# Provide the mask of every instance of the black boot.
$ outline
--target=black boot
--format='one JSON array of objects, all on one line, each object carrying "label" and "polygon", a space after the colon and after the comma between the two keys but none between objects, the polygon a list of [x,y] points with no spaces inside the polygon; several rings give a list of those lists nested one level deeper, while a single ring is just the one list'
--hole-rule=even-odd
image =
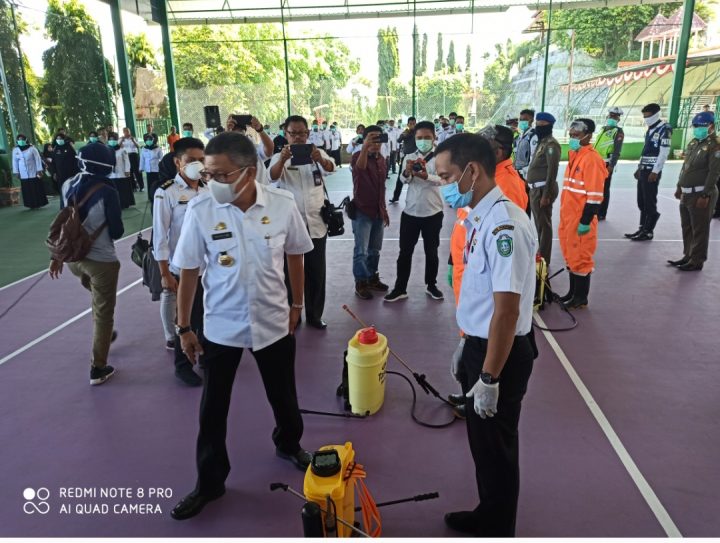
[{"label": "black boot", "polygon": [[576,285],[576,275],[569,271],[569,288],[568,293],[564,296],[560,297],[560,302],[565,303],[572,299],[574,296]]},{"label": "black boot", "polygon": [[588,306],[588,296],[590,285],[590,274],[585,276],[577,275],[575,279],[575,289],[572,298],[565,303],[566,308],[571,309],[579,309]]}]

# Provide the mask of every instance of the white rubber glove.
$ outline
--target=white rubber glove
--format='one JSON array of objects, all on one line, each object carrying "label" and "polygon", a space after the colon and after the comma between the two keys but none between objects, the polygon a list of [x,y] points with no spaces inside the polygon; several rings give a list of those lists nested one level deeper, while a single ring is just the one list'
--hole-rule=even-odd
[{"label": "white rubber glove", "polygon": [[499,382],[491,385],[485,384],[480,378],[465,396],[469,398],[473,396],[474,402],[474,407],[475,411],[481,418],[492,417],[497,413],[497,407],[499,396]]},{"label": "white rubber glove", "polygon": [[462,337],[452,356],[451,361],[451,373],[454,379],[460,384],[459,374],[459,370],[460,360],[464,349],[465,343],[465,337]]}]

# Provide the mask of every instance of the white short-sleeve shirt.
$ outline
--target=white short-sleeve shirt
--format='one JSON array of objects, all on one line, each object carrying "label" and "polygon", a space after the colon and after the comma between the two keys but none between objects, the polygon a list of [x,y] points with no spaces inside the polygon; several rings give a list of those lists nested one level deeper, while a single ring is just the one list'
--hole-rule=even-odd
[{"label": "white short-sleeve shirt", "polygon": [[189,205],[172,262],[179,269],[195,269],[207,265],[202,281],[204,289],[204,334],[207,339],[220,345],[261,350],[288,335],[289,308],[284,278],[284,254],[297,255],[311,251],[313,246],[291,193],[256,182],[257,196],[256,202],[244,212],[232,204],[219,204],[207,193],[194,199]]},{"label": "white short-sleeve shirt", "polygon": [[516,335],[527,335],[531,329],[536,277],[536,256],[538,247],[536,230],[525,212],[505,197],[499,188],[495,187],[471,210],[464,222],[466,230],[466,245],[464,253],[465,266],[457,311],[457,324],[468,335],[488,339],[490,324],[494,311],[493,292],[511,292],[520,294],[520,313],[516,328]]}]

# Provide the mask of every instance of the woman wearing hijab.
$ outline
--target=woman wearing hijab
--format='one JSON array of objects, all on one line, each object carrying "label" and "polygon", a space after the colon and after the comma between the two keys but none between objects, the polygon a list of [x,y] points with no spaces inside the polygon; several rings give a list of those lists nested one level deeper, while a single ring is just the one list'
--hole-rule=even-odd
[{"label": "woman wearing hijab", "polygon": [[23,134],[18,134],[16,142],[17,146],[13,149],[12,154],[13,173],[21,179],[21,189],[24,206],[32,210],[40,208],[48,204],[43,182],[43,163],[40,155],[37,149],[28,142],[27,137]]}]

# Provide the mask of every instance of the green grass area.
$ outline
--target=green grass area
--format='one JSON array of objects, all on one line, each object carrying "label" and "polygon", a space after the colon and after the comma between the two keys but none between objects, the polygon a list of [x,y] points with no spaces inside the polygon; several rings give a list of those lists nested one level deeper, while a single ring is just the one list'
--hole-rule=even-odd
[{"label": "green grass area", "polygon": [[[13,207],[0,208],[0,235],[3,257],[0,261],[0,286],[6,285],[47,267],[49,253],[44,243],[51,223],[59,209],[58,198],[49,198],[50,203],[42,209],[31,211],[21,205]],[[139,230],[146,197],[146,193],[135,193],[139,204],[123,211],[123,219],[126,236]],[[143,226],[147,227],[151,221],[149,210]]]}]

